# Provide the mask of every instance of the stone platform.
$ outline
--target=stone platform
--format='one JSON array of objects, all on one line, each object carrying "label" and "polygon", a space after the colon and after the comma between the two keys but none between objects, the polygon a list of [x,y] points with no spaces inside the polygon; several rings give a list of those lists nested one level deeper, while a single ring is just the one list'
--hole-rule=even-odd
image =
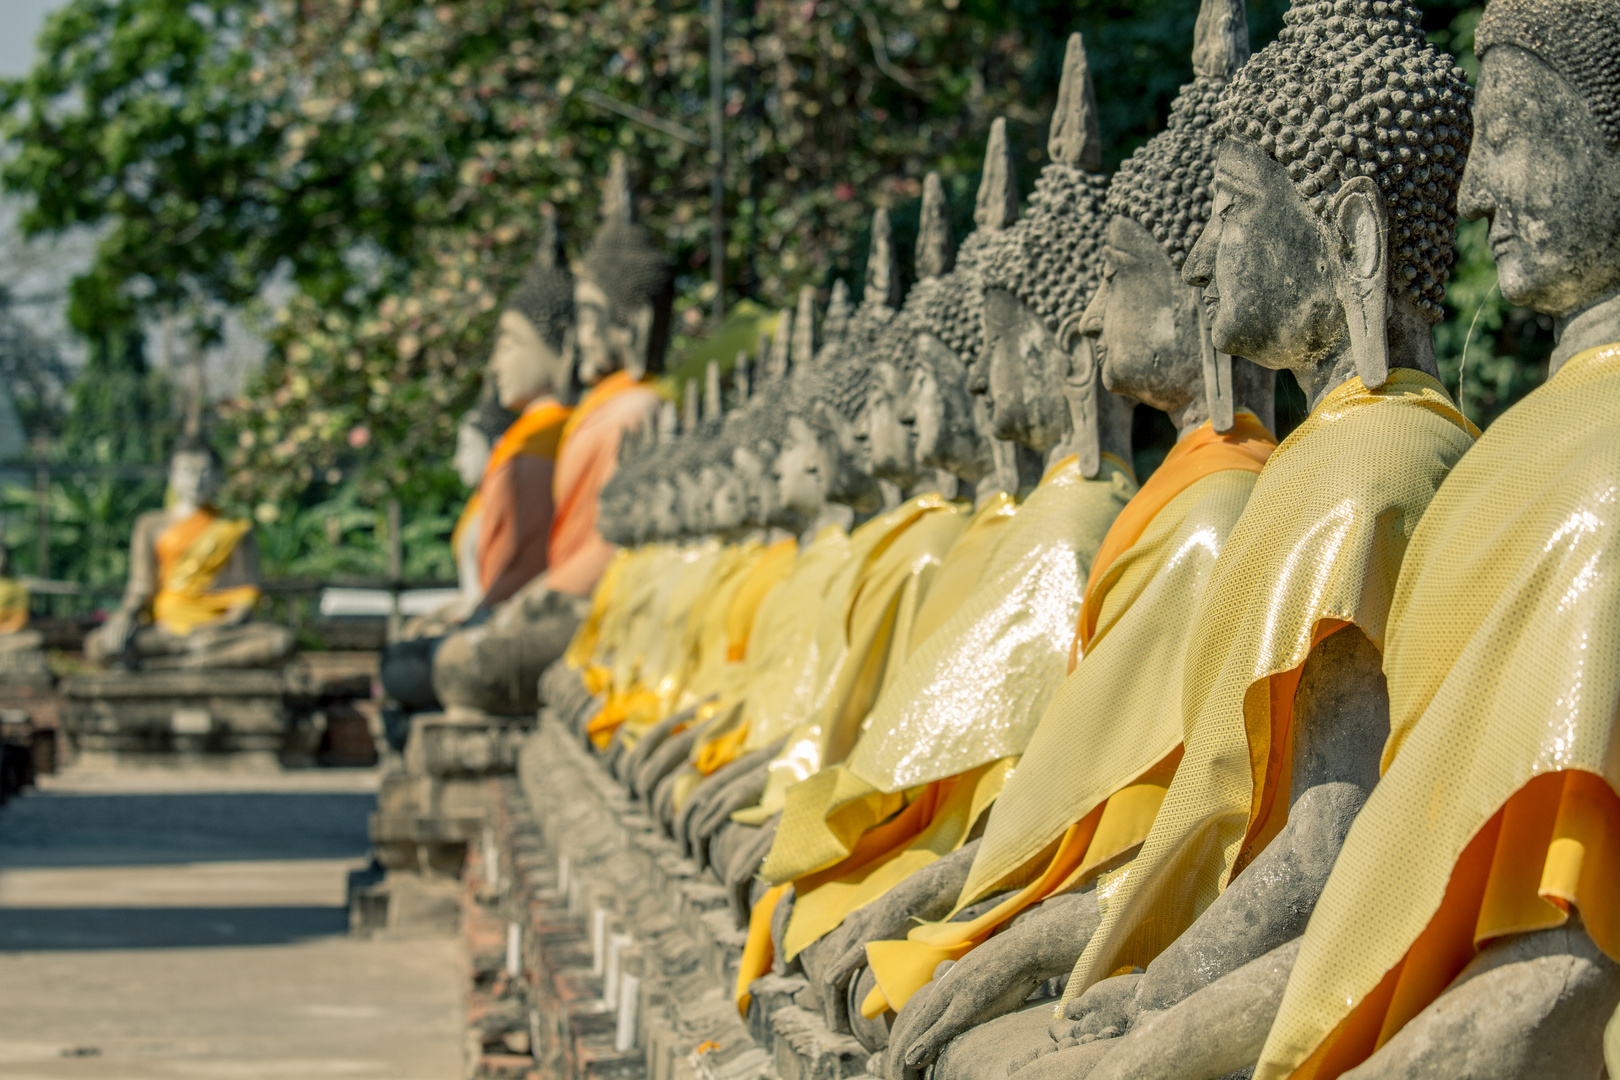
[{"label": "stone platform", "polygon": [[[744,939],[720,882],[687,859],[564,725],[544,714],[538,730],[525,740],[515,777],[489,779],[489,833],[470,853],[469,868],[482,909],[474,954],[493,953],[492,920],[505,924],[508,938],[507,966],[487,984],[498,991],[498,1019],[469,1031],[469,1077],[537,1075],[552,1080],[856,1080],[865,1076],[869,1053],[851,1037],[828,1031],[819,1013],[802,1008],[794,1000],[807,986],[800,976],[769,976],[755,982],[749,1016],[740,1018],[733,999]],[[517,1061],[514,1020],[526,1011],[530,1019],[529,1062]]]},{"label": "stone platform", "polygon": [[328,711],[352,726],[353,701],[370,697],[372,672],[361,660],[348,663],[300,658],[281,670],[241,669],[129,671],[115,670],[75,676],[61,680],[62,726],[84,766],[103,763],[148,764],[230,759],[234,765],[312,764],[327,730]]}]

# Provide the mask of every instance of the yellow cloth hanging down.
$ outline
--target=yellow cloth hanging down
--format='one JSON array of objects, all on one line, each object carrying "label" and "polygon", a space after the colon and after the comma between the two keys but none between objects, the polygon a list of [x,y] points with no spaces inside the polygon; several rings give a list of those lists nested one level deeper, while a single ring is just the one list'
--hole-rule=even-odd
[{"label": "yellow cloth hanging down", "polygon": [[[610,564],[610,571],[617,565],[617,570],[610,579],[606,573],[601,581],[609,586],[605,593],[593,593],[593,607],[570,646],[571,651],[577,650],[586,687],[594,694],[604,694],[612,684],[612,670],[629,624],[628,612],[640,601],[648,566],[663,556],[667,550],[665,545],[653,541],[630,551],[620,550]],[[596,627],[591,627],[591,619],[596,619]]]},{"label": "yellow cloth hanging down", "polygon": [[727,613],[725,629],[727,637],[726,659],[734,664],[739,664],[746,658],[756,618],[766,598],[793,570],[798,555],[796,538],[788,537],[768,546],[745,580],[740,584]]},{"label": "yellow cloth hanging down", "polygon": [[586,617],[580,624],[563,655],[563,661],[571,669],[582,672],[593,662],[600,644],[603,619],[614,602],[616,591],[627,567],[644,552],[645,548],[628,549],[620,548],[615,553],[592,592],[590,607]]},{"label": "yellow cloth hanging down", "polygon": [[1598,948],[1620,961],[1620,544],[1615,478],[1620,472],[1620,344],[1582,352],[1492,425],[1442,487],[1411,542],[1391,610],[1385,664],[1391,703],[1391,732],[1382,763],[1384,775],[1354,824],[1312,918],[1255,1076],[1330,1079],[1362,1062],[1437,998],[1483,944],[1506,935],[1559,926],[1573,905]]},{"label": "yellow cloth hanging down", "polygon": [[1112,525],[1091,567],[1075,640],[1085,657],[1058,689],[1041,717],[1013,776],[996,802],[972,868],[952,913],[1002,888],[1027,880],[1032,884],[976,920],[919,925],[902,941],[871,942],[867,954],[878,985],[862,1009],[875,1016],[886,1008],[901,1009],[944,959],[960,959],[1018,913],[1048,897],[1076,886],[1145,839],[1181,755],[1180,671],[1198,603],[1216,557],[1239,516],[1276,441],[1251,413],[1239,412],[1233,431],[1220,435],[1207,423],[1181,439]]},{"label": "yellow cloth hanging down", "polygon": [[30,617],[30,599],[28,590],[21,582],[10,578],[0,578],[0,633],[12,633],[25,629],[28,625]]},{"label": "yellow cloth hanging down", "polygon": [[829,584],[817,612],[809,649],[793,658],[788,692],[753,714],[748,740],[749,748],[766,745],[785,734],[786,747],[768,766],[767,787],[760,804],[733,816],[739,823],[760,824],[783,808],[786,790],[830,761],[841,761],[853,742],[856,729],[880,689],[895,628],[911,623],[947,550],[965,526],[970,512],[935,493],[915,497],[859,526],[850,536],[850,555]]},{"label": "yellow cloth hanging down", "polygon": [[671,702],[660,713],[659,720],[673,711],[680,711],[719,692],[728,664],[729,638],[728,623],[736,594],[765,553],[765,547],[758,539],[746,539],[727,546],[688,614],[683,647],[686,653]]},{"label": "yellow cloth hanging down", "polygon": [[624,628],[610,665],[610,683],[603,706],[586,729],[596,747],[605,749],[617,728],[633,714],[640,720],[658,710],[661,692],[668,691],[669,665],[674,662],[677,645],[670,640],[681,635],[686,615],[719,554],[719,543],[707,542],[669,548],[661,559],[648,565],[630,606],[624,614]]},{"label": "yellow cloth hanging down", "polygon": [[217,622],[234,609],[253,606],[261,593],[255,584],[215,590],[214,584],[244,536],[252,529],[247,520],[222,518],[214,509],[204,507],[166,529],[155,542],[158,564],[159,588],[152,601],[152,618],[158,626],[176,636],[184,636]]},{"label": "yellow cloth hanging down", "polygon": [[832,581],[849,557],[851,536],[838,526],[826,526],[798,555],[782,580],[762,597],[752,623],[740,672],[731,675],[733,691],[724,708],[716,711],[721,718],[701,734],[689,758],[706,776],[742,753],[759,748],[763,725],[754,718],[771,715],[776,704],[792,694],[801,654],[809,650],[815,627],[813,618],[806,618],[804,613],[817,611]]},{"label": "yellow cloth hanging down", "polygon": [[[964,842],[976,818],[996,798],[1045,702],[1061,679],[1090,559],[1136,486],[1124,464],[1106,455],[1098,478],[1085,480],[1072,457],[1053,466],[1002,533],[972,593],[945,624],[919,646],[874,706],[846,766],[832,766],[792,789],[764,875],[768,880],[799,879],[829,867],[827,885],[814,889],[798,886],[784,950],[790,957],[840,924],[845,916]],[[839,870],[840,860],[849,860],[859,838],[902,806],[906,790],[949,782],[956,798],[937,800],[942,818],[922,821],[915,836],[896,837],[890,849]],[[971,815],[954,813],[958,803],[975,808]]]},{"label": "yellow cloth hanging down", "polygon": [[1331,391],[1271,456],[1212,570],[1187,651],[1182,694],[1185,754],[1138,856],[1111,885],[1099,926],[1070,976],[1065,1001],[1124,967],[1148,964],[1196,919],[1286,822],[1288,779],[1284,774],[1294,695],[1301,667],[1318,640],[1350,623],[1382,650],[1390,602],[1408,540],[1441,482],[1478,435],[1434,378],[1410,368],[1394,368],[1384,386],[1372,392],[1354,378]]}]

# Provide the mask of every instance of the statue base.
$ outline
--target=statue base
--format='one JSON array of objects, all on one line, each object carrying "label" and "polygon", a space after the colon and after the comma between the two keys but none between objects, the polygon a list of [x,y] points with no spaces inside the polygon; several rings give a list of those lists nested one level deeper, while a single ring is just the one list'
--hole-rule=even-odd
[{"label": "statue base", "polygon": [[82,767],[103,764],[179,765],[203,762],[252,769],[315,764],[328,734],[329,712],[347,750],[355,700],[369,698],[375,660],[362,655],[317,659],[318,653],[279,670],[235,669],[144,671],[108,671],[65,678],[59,687],[63,701],[62,725]]}]

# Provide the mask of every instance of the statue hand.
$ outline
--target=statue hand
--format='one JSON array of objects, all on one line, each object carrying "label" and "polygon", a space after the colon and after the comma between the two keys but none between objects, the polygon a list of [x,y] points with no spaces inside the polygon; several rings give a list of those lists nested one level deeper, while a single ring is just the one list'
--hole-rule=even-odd
[{"label": "statue hand", "polygon": [[893,1065],[916,1071],[932,1063],[951,1041],[970,1028],[1014,1011],[1044,982],[1069,973],[1099,921],[1094,892],[1057,896],[1018,919],[1007,929],[970,952],[930,985],[935,988],[915,1015],[908,1017],[916,998],[901,1013],[890,1039]]},{"label": "statue hand", "polygon": [[1054,1042],[1062,1043],[1066,1040],[1083,1043],[1099,1038],[1114,1038],[1128,1031],[1138,1012],[1135,995],[1142,979],[1141,968],[1134,973],[1120,975],[1098,982],[1068,1004],[1061,1015],[1053,1020],[1049,1030]]}]

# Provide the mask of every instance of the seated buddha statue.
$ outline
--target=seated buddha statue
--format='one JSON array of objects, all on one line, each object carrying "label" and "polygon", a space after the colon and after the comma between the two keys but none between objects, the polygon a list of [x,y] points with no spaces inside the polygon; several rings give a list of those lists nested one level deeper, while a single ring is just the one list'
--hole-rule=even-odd
[{"label": "seated buddha statue", "polygon": [[462,625],[483,623],[499,605],[547,568],[549,539],[554,517],[553,484],[561,433],[570,413],[573,348],[573,280],[562,260],[553,214],[546,214],[539,257],[503,304],[486,380],[493,391],[489,419],[468,418],[483,427],[463,425],[458,434],[458,460],[477,457],[475,452],[462,453],[463,441],[476,444],[486,431],[495,429],[504,410],[519,414],[492,442],[474,481],[476,488],[451,536],[459,568],[466,564],[472,580],[463,583],[463,596],[425,625],[386,648],[379,669],[386,694],[410,712],[432,709],[441,705],[433,683],[435,658],[449,633]]},{"label": "seated buddha statue", "polygon": [[578,382],[586,389],[561,428],[552,483],[553,516],[545,546],[545,569],[495,607],[485,622],[449,635],[433,658],[433,685],[443,705],[508,716],[531,715],[538,706],[538,677],[565,650],[614,551],[597,530],[598,498],[617,464],[619,442],[625,433],[650,424],[660,401],[646,381],[660,370],[668,338],[673,279],[668,260],[634,218],[626,162],[620,154],[614,160],[603,199],[603,221],[579,264],[573,295]]},{"label": "seated buddha statue", "polygon": [[211,448],[196,438],[184,441],[171,458],[168,487],[172,505],[137,517],[130,548],[130,573],[121,605],[84,641],[87,658],[99,663],[118,663],[131,670],[146,668],[249,668],[277,666],[292,655],[296,642],[289,628],[251,621],[261,595],[258,555],[250,521],[224,517],[212,503],[221,481],[221,465]]},{"label": "seated buddha statue", "polygon": [[1607,1076],[1620,1066],[1620,898],[1620,760],[1615,755],[1620,689],[1612,659],[1620,645],[1620,594],[1612,568],[1618,550],[1612,490],[1620,455],[1620,163],[1620,5],[1611,0],[1499,0],[1487,8],[1474,37],[1479,66],[1473,137],[1458,202],[1465,217],[1486,217],[1504,299],[1551,316],[1557,339],[1546,382],[1495,420],[1442,486],[1410,539],[1391,609],[1385,654],[1391,730],[1380,761],[1382,777],[1351,829],[1291,964],[1286,989],[1265,987],[1269,1026],[1255,1077],[1593,1077],[1604,1075],[1604,1025],[1612,1039]]},{"label": "seated buddha statue", "polygon": [[[1182,278],[1203,291],[1213,347],[1295,375],[1312,411],[1272,454],[1210,571],[1185,652],[1181,697],[1184,752],[1138,855],[1098,888],[1107,901],[1065,988],[1063,1010],[1030,1049],[1033,1073],[1117,1075],[1104,1060],[1141,1022],[1140,1040],[1151,1042],[1152,1018],[1301,935],[1350,826],[1375,783],[1390,720],[1383,657],[1391,601],[1409,540],[1441,483],[1478,435],[1437,381],[1432,338],[1455,238],[1455,197],[1467,148],[1469,90],[1452,58],[1426,40],[1418,10],[1400,0],[1300,1],[1289,9],[1280,36],[1237,71],[1221,100],[1211,218],[1187,257]],[[1201,1034],[1205,1065],[1219,1076],[1251,1064],[1259,1044]]]},{"label": "seated buddha statue", "polygon": [[[792,956],[912,875],[963,845],[1004,784],[1046,703],[1063,678],[1086,573],[1116,515],[1137,490],[1123,457],[1102,454],[1095,374],[1075,374],[1092,363],[1088,355],[1041,358],[1042,369],[1088,389],[1048,386],[1053,397],[1075,400],[1068,427],[1044,432],[1030,424],[1040,413],[1024,408],[1023,387],[1002,418],[1001,431],[1045,453],[1062,444],[1077,451],[1058,457],[998,533],[970,587],[952,599],[956,609],[918,643],[876,701],[846,762],[792,790],[764,877],[797,883],[784,948]],[[1099,199],[1066,203],[1050,200],[1054,170],[1077,174],[1084,191],[1094,190],[1083,176],[1099,157],[1093,92],[1079,36],[1071,40],[1060,107],[1052,122],[1053,165],[1029,215],[1006,231],[994,230],[985,251],[993,266],[1028,257],[1056,238],[1060,243],[1096,230]],[[1100,278],[1100,261],[1069,277],[1066,291],[1049,297],[1055,315],[1082,309]],[[1115,449],[1128,457],[1130,404],[1104,392]],[[999,414],[1005,390],[1035,373],[986,380]],[[908,904],[893,910],[883,932],[899,931],[920,912]],[[864,995],[869,1020],[888,1010],[884,994]],[[847,932],[829,946],[840,954],[864,955]],[[1081,439],[1089,440],[1093,477],[1083,475],[1078,451]],[[942,885],[933,897],[948,909],[956,890]],[[989,160],[1002,158],[998,125]],[[946,339],[968,340],[963,331],[946,331]],[[936,337],[929,348],[949,348]]]}]

